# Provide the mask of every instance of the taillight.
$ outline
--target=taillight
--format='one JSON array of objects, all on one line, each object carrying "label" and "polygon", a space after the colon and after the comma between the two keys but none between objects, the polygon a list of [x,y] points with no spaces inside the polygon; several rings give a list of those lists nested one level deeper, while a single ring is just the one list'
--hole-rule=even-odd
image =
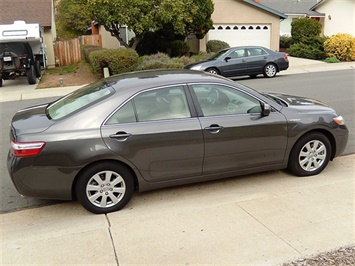
[{"label": "taillight", "polygon": [[22,157],[35,156],[39,154],[41,152],[45,145],[45,142],[19,142],[11,141],[11,150],[13,154],[17,157]]},{"label": "taillight", "polygon": [[288,58],[287,54],[285,53],[283,57],[285,60]]}]

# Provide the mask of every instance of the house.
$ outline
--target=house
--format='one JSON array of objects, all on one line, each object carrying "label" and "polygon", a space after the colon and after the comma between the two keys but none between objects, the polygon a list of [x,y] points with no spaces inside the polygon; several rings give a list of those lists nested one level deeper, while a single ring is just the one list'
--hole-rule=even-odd
[{"label": "house", "polygon": [[194,52],[196,49],[205,50],[207,41],[212,40],[221,40],[227,42],[231,47],[235,46],[250,45],[260,45],[275,50],[279,50],[279,42],[280,20],[286,19],[288,17],[281,12],[275,10],[259,3],[261,0],[213,0],[214,4],[214,11],[212,15],[213,26],[204,39],[200,40],[197,45],[188,37],[188,41]]},{"label": "house", "polygon": [[53,0],[0,0],[0,10],[1,14],[0,19],[0,24],[13,24],[14,21],[21,20],[27,23],[38,23],[44,30],[44,41],[46,45],[47,51],[47,58],[48,66],[50,67],[55,65],[55,59],[54,55],[53,42],[55,39],[56,34],[54,18],[53,9]]},{"label": "house", "polygon": [[297,19],[304,17],[315,19],[321,23],[322,27],[322,35],[329,36],[339,33],[347,33],[355,36],[355,0],[260,0],[260,3],[268,7],[279,11],[289,16],[281,22],[280,31],[280,35],[291,35],[291,22]]}]

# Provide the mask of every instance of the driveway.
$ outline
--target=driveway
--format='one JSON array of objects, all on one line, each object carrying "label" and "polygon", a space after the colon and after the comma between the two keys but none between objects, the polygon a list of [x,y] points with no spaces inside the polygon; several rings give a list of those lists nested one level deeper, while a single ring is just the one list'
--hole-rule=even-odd
[{"label": "driveway", "polygon": [[121,211],[105,215],[92,215],[75,202],[10,213],[1,215],[0,227],[2,231],[1,253],[2,263],[71,264],[153,265],[162,264],[188,265],[193,264],[230,265],[273,265],[344,246],[354,245],[354,175],[355,155],[350,155],[335,159],[320,175],[302,178],[294,177],[283,171],[276,171],[187,186],[149,192],[135,195],[131,203]]}]

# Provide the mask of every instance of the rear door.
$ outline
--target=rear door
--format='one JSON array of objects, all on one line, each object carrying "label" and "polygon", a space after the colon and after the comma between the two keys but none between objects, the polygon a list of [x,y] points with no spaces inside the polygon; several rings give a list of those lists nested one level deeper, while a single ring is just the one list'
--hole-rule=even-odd
[{"label": "rear door", "polygon": [[210,84],[196,84],[191,86],[196,101],[199,104],[201,113],[200,121],[202,126],[205,143],[205,156],[203,166],[203,173],[208,174],[217,173],[254,168],[271,165],[277,165],[283,163],[287,141],[287,123],[285,117],[278,112],[274,111],[269,116],[261,116],[261,102],[254,97],[238,90],[224,85]]},{"label": "rear door", "polygon": [[159,88],[146,91],[139,94],[125,103],[106,121],[105,125],[101,127],[102,136],[107,146],[123,160],[140,170],[144,179],[153,182],[184,178],[201,175],[202,171],[203,151],[204,147],[203,142],[203,137],[200,124],[198,118],[192,117],[185,91],[184,86],[168,86],[170,87]]},{"label": "rear door", "polygon": [[259,74],[262,73],[263,73],[263,68],[266,64],[268,60],[269,56],[262,48],[255,47],[253,48],[247,48],[247,55],[248,53],[247,62],[248,72],[252,74],[255,73]]}]

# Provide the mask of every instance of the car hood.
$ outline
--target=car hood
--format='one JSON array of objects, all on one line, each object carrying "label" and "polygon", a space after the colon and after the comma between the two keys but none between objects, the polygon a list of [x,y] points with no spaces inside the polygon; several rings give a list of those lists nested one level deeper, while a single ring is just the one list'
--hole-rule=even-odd
[{"label": "car hood", "polygon": [[195,66],[200,65],[206,65],[204,64],[212,61],[216,61],[214,60],[203,60],[205,61],[201,61],[191,64],[190,64],[184,67],[185,69],[189,69]]},{"label": "car hood", "polygon": [[278,93],[266,93],[266,95],[270,96],[273,98],[282,102],[282,105],[295,109],[296,109],[302,112],[317,111],[328,111],[333,110],[332,108],[318,100],[308,98],[299,96],[290,95]]},{"label": "car hood", "polygon": [[46,114],[46,110],[47,104],[45,105],[35,106],[20,110],[15,114],[12,120],[11,124],[12,130],[14,135],[18,136],[24,134],[30,134],[35,133],[42,132],[49,128],[54,122],[48,118]]}]

